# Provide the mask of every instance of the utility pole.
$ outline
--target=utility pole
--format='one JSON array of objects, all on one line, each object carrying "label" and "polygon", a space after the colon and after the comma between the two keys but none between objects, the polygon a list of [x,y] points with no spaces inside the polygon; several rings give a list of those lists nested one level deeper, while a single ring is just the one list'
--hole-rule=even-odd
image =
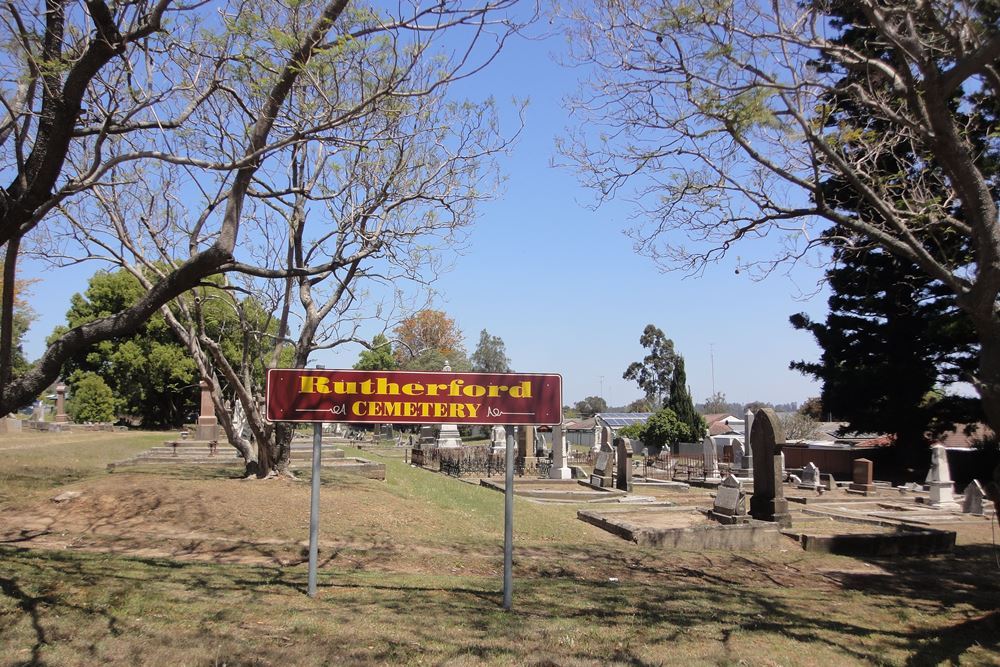
[{"label": "utility pole", "polygon": [[715,377],[714,354],[714,343],[710,343],[711,374],[712,388],[712,394],[713,400],[716,395]]}]

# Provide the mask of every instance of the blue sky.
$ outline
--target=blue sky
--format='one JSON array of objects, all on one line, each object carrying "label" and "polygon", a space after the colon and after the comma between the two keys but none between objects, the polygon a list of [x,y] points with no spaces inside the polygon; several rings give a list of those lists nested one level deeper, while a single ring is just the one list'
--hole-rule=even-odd
[{"label": "blue sky", "polygon": [[[793,268],[791,276],[775,274],[760,283],[734,271],[732,260],[711,266],[698,278],[684,278],[680,273],[659,273],[650,260],[636,255],[622,230],[628,225],[629,205],[614,201],[594,211],[586,206],[595,200],[569,170],[551,167],[555,137],[572,122],[563,106],[563,98],[575,89],[581,70],[563,68],[551,56],[562,48],[559,35],[546,40],[512,42],[492,66],[456,91],[475,98],[491,94],[502,103],[515,96],[530,98],[525,128],[511,155],[500,162],[508,180],[499,199],[483,206],[465,252],[453,258],[454,268],[435,285],[440,295],[434,305],[455,319],[465,335],[470,354],[483,328],[503,339],[515,370],[526,372],[557,372],[564,376],[564,402],[570,404],[586,396],[602,394],[611,405],[622,405],[642,395],[635,384],[622,379],[623,369],[646,354],[637,341],[646,323],[660,326],[686,360],[688,378],[695,401],[705,400],[715,388],[733,401],[800,402],[819,393],[818,384],[787,368],[791,360],[816,358],[819,352],[810,335],[792,330],[787,317],[800,310],[821,319],[827,310],[824,290],[804,301],[795,296],[816,291],[821,270],[802,265]],[[26,352],[31,359],[41,354],[45,336],[64,319],[72,293],[84,290],[93,265],[51,271],[30,262],[24,264],[20,277],[38,277],[33,304],[40,316],[29,333]],[[330,367],[351,367],[360,349],[349,347],[315,360]],[[766,256],[774,238],[733,250],[733,254]]]}]

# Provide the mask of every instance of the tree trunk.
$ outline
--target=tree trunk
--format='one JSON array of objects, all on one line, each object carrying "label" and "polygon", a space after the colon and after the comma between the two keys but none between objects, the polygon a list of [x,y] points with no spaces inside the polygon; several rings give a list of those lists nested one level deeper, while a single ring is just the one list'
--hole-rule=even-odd
[{"label": "tree trunk", "polygon": [[5,387],[12,377],[13,355],[13,328],[14,302],[16,291],[15,279],[16,275],[16,268],[20,243],[20,237],[14,236],[7,243],[3,272],[3,283],[2,302],[0,302],[0,387]]},{"label": "tree trunk", "polygon": [[[981,399],[982,407],[989,425],[995,434],[1000,435],[1000,319],[993,315],[986,322],[973,320],[979,334],[980,345],[979,364],[979,375],[975,384]],[[986,485],[985,491],[992,501],[1000,508],[1000,464],[993,471],[992,482]]]}]

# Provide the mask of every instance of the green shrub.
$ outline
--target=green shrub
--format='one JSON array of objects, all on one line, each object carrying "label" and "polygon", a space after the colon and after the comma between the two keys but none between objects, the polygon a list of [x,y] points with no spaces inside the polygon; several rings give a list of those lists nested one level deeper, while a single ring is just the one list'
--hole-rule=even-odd
[{"label": "green shrub", "polygon": [[72,395],[68,403],[68,412],[74,421],[78,423],[89,422],[107,422],[115,420],[116,408],[116,402],[112,391],[101,377],[93,373],[87,372],[74,378]]}]

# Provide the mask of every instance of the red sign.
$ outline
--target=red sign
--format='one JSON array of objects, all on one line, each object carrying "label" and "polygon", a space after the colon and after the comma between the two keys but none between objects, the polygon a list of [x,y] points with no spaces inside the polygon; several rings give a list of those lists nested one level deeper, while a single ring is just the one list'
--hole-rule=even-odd
[{"label": "red sign", "polygon": [[367,423],[555,425],[561,422],[562,378],[556,374],[499,374],[475,373],[297,369],[272,369],[268,371],[266,391],[266,419],[279,422],[334,422]]}]

